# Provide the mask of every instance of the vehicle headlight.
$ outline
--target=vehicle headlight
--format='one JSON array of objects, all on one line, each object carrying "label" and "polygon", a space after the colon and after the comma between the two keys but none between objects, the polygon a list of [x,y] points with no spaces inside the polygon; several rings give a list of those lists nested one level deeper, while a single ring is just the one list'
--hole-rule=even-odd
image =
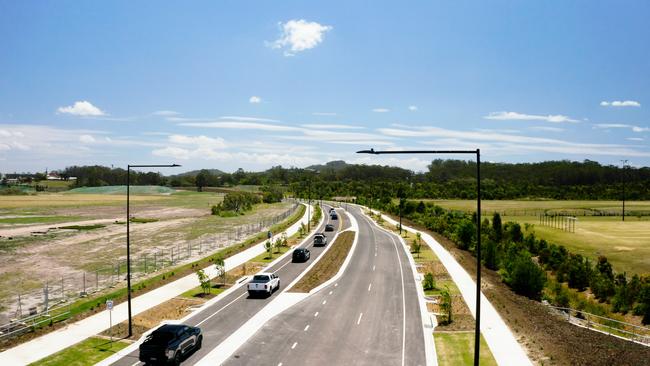
[{"label": "vehicle headlight", "polygon": [[170,349],[167,349],[165,353],[166,353],[166,357],[169,359],[173,358],[174,356],[174,350]]}]

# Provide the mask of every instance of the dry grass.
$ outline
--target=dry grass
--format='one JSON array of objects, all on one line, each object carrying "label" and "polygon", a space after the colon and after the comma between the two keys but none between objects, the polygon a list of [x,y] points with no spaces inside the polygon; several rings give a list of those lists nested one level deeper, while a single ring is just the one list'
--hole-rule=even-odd
[{"label": "dry grass", "polygon": [[356,232],[348,231],[340,234],[334,242],[330,244],[332,246],[309,272],[297,283],[291,288],[290,292],[308,292],[331,278],[337,273],[348,254],[353,242]]},{"label": "dry grass", "polygon": [[[4,196],[0,198],[0,209],[21,208],[30,208],[34,207],[41,208],[51,208],[65,206],[90,206],[101,205],[122,204],[126,205],[126,197],[123,195],[83,194],[60,194],[40,193],[42,194],[23,196]],[[170,200],[170,196],[142,195],[132,195],[130,198],[131,202]]]}]

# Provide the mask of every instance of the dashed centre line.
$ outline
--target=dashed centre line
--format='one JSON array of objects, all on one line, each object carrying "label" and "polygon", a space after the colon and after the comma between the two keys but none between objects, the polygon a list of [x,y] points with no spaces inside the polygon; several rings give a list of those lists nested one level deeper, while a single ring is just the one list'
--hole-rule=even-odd
[{"label": "dashed centre line", "polygon": [[293,349],[297,346],[297,342],[293,342],[295,343],[291,346],[291,349]]},{"label": "dashed centre line", "polygon": [[330,290],[329,295],[332,295],[333,291],[331,291]]},{"label": "dashed centre line", "polygon": [[307,325],[304,329],[304,331],[307,331],[309,329],[310,325]]},{"label": "dashed centre line", "polygon": [[375,265],[373,265],[372,270],[373,271],[375,271]]},{"label": "dashed centre line", "polygon": [[324,300],[322,303],[324,306],[327,302],[327,300]]},{"label": "dashed centre line", "polygon": [[371,291],[372,283],[370,283],[368,287],[368,292],[370,292]]},{"label": "dashed centre line", "polygon": [[319,314],[319,312],[316,312],[314,315],[314,317],[317,317]]},{"label": "dashed centre line", "polygon": [[363,315],[363,313],[360,313],[357,323],[357,325],[359,325]]}]

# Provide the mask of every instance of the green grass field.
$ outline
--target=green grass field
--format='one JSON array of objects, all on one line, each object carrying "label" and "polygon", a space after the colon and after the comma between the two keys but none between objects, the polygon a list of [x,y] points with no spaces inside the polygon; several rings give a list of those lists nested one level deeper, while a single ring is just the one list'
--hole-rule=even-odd
[{"label": "green grass field", "polygon": [[[466,332],[450,333],[434,332],[434,337],[439,366],[473,365],[474,352],[474,332]],[[483,337],[481,335],[481,345],[479,359],[481,365],[497,365]]]},{"label": "green grass field", "polygon": [[[600,255],[606,256],[618,272],[639,273],[650,273],[650,217],[645,216],[641,217],[627,216],[624,223],[621,216],[577,216],[576,231],[572,233],[539,224],[539,218],[529,213],[547,210],[564,210],[570,212],[574,210],[611,210],[620,209],[621,203],[616,201],[525,201],[507,200],[505,201],[482,201],[482,211],[489,213],[489,219],[494,211],[507,213],[501,217],[504,223],[510,221],[533,225],[530,229],[540,238],[544,238],[549,242],[566,246],[570,251],[584,255],[595,260]],[[446,208],[468,211],[473,211],[477,202],[470,200],[435,200],[436,204]],[[626,202],[626,211],[641,211],[650,210],[650,201]],[[518,215],[508,215],[508,213],[518,213]]]},{"label": "green grass field", "polygon": [[106,339],[93,337],[85,340],[75,345],[65,349],[46,358],[29,365],[36,366],[81,366],[92,365],[114,354],[130,344],[122,341],[116,341],[112,342]]}]

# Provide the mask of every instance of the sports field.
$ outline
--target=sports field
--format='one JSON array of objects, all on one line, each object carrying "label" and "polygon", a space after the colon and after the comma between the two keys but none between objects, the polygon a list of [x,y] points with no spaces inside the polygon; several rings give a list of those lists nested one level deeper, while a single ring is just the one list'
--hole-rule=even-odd
[{"label": "sports field", "polygon": [[[482,201],[482,212],[491,218],[493,212],[501,212],[503,222],[512,221],[521,223],[522,227],[527,223],[532,225],[529,230],[533,230],[537,236],[553,243],[564,245],[573,252],[595,259],[600,255],[605,255],[612,263],[616,271],[630,273],[650,273],[650,216],[627,216],[624,223],[621,216],[606,216],[578,215],[575,234],[540,224],[538,215],[546,210],[551,214],[555,211],[569,213],[576,211],[581,212],[598,212],[620,210],[621,202],[613,201],[527,201],[505,200],[503,201]],[[475,211],[476,201],[470,200],[435,200],[436,204],[446,208],[467,211]],[[626,212],[650,211],[650,202],[645,201],[626,202]]]}]

